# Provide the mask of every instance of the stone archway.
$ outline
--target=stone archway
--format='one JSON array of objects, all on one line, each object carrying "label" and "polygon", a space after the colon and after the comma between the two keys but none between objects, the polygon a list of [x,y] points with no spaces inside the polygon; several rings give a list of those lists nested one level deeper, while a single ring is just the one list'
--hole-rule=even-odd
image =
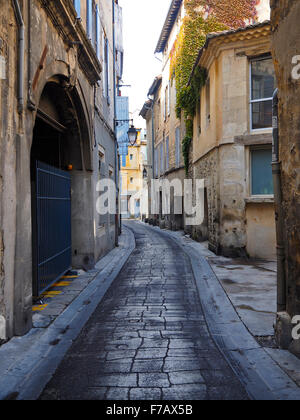
[{"label": "stone archway", "polygon": [[[86,204],[91,202],[93,194],[93,187],[91,173],[92,163],[89,131],[79,96],[75,88],[70,88],[65,78],[56,76],[47,82],[40,97],[33,133],[30,162],[32,213],[32,251],[33,273],[33,290],[36,297],[43,287],[37,287],[40,269],[41,265],[49,266],[41,276],[46,280],[42,282],[45,289],[51,284],[70,267],[80,267],[89,260],[93,260],[93,219],[90,207]],[[37,175],[41,173],[41,167],[47,175],[51,195],[53,190],[57,190],[58,194],[62,194],[62,189],[66,189],[64,197],[57,196],[43,197],[38,196],[37,191],[45,184],[44,180],[40,181]],[[68,201],[68,184],[58,185],[58,181],[70,177],[70,208],[66,208],[62,203]],[[44,255],[43,263],[39,258],[40,253]],[[55,244],[57,237],[60,242]],[[44,165],[49,165],[46,171]],[[47,222],[52,226],[46,226]],[[44,209],[46,203],[48,207]]]}]

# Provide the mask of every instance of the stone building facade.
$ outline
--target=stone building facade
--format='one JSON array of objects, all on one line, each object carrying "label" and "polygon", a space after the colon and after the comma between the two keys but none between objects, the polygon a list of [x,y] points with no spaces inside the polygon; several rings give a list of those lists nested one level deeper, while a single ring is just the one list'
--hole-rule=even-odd
[{"label": "stone building facade", "polygon": [[[182,141],[185,136],[186,126],[184,120],[176,118],[176,89],[174,79],[170,73],[172,52],[180,33],[185,14],[185,1],[172,0],[155,52],[162,54],[162,75],[155,79],[148,93],[148,99],[140,114],[146,119],[148,133],[152,132],[153,142],[149,134],[149,158],[152,154],[152,177],[171,182],[180,181],[184,194],[184,179],[188,178],[194,181],[201,179],[205,179],[204,200],[204,220],[201,225],[189,226],[184,201],[181,205],[183,211],[181,216],[172,213],[175,203],[175,196],[171,196],[170,214],[162,215],[164,193],[160,195],[159,214],[153,217],[153,223],[172,229],[182,228],[196,239],[202,241],[208,241],[210,249],[216,253],[231,256],[247,255],[262,258],[276,258],[275,241],[275,222],[271,164],[272,132],[271,106],[274,84],[274,70],[271,57],[270,36],[270,24],[264,22],[271,16],[268,1],[257,2],[257,24],[243,29],[208,35],[206,45],[201,49],[196,65],[208,70],[208,80],[201,92],[201,96],[194,121],[194,132],[190,157],[190,167],[185,171],[182,150]],[[152,204],[150,186],[149,178],[149,205]],[[265,66],[267,74],[263,75]]]},{"label": "stone building facade", "polygon": [[[1,125],[0,148],[0,185],[1,253],[0,297],[0,340],[24,334],[32,327],[32,301],[37,280],[34,274],[39,272],[38,256],[43,252],[50,262],[55,234],[63,242],[65,238],[61,233],[66,224],[70,224],[70,266],[74,268],[90,268],[103,255],[114,247],[116,239],[116,217],[107,216],[102,220],[96,210],[98,195],[96,184],[103,177],[117,178],[116,145],[114,130],[114,104],[116,79],[115,75],[113,26],[115,12],[118,7],[117,1],[25,0],[1,1],[0,42],[1,71],[0,90],[0,117]],[[47,236],[39,236],[41,221],[35,210],[40,193],[35,191],[38,182],[37,161],[42,162],[40,167],[43,174],[53,171],[61,178],[71,178],[70,212],[66,221],[60,217],[60,209],[49,225],[45,218],[44,223],[49,229]],[[52,267],[49,271],[47,281],[51,282],[59,272]],[[58,183],[56,194],[61,194]]]},{"label": "stone building facade", "polygon": [[[177,36],[181,27],[183,17],[185,13],[183,1],[173,0],[171,4],[154,53],[161,54],[162,58],[162,74],[155,79],[148,93],[148,97],[151,101],[145,103],[143,108],[141,114],[147,121],[147,131],[149,140],[148,145],[148,155],[152,163],[152,173],[153,179],[167,180],[171,184],[175,180],[180,182],[183,192],[184,186],[185,172],[183,162],[183,157],[181,151],[181,146],[182,140],[185,134],[185,126],[180,119],[176,118],[176,88],[174,78],[170,78],[170,71],[171,61],[170,54]],[[178,215],[174,210],[176,197],[174,195],[173,189],[171,188],[169,200],[170,200],[170,211],[166,214],[162,213],[163,199],[162,193],[159,199],[159,214],[151,214],[151,209],[149,209],[150,221],[161,226],[176,230],[184,227],[184,213]],[[151,203],[151,180],[149,180],[149,199]]]},{"label": "stone building facade", "polygon": [[205,215],[203,225],[192,227],[192,235],[199,240],[208,240],[210,249],[216,253],[228,256],[246,256],[276,259],[275,240],[275,221],[271,163],[272,159],[272,97],[276,84],[270,46],[270,23],[261,23],[237,30],[208,35],[205,46],[200,50],[197,65],[207,70],[206,84],[201,91],[200,100],[194,120],[194,134],[192,146],[191,163],[193,170],[193,179],[205,179],[204,203]]},{"label": "stone building facade", "polygon": [[277,336],[279,344],[284,348],[288,348],[300,354],[300,340],[292,342],[291,330],[293,326],[291,322],[292,318],[300,314],[300,183],[300,140],[299,121],[300,109],[299,105],[300,81],[299,63],[300,59],[300,30],[299,26],[300,12],[300,5],[298,1],[271,0],[272,13],[271,17],[272,31],[272,50],[278,85],[278,120],[279,138],[278,161],[280,170],[278,188],[276,192],[278,204],[277,208],[278,250],[283,258],[278,260],[280,265],[278,271],[278,311]]}]

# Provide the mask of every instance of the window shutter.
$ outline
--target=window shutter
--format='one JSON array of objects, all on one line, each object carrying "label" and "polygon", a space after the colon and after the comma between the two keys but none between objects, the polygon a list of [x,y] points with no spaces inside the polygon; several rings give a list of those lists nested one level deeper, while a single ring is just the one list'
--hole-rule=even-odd
[{"label": "window shutter", "polygon": [[109,57],[110,59],[109,54],[109,48],[108,39],[106,39],[106,41],[107,47],[106,45],[107,53],[107,77],[106,75],[107,79],[107,100],[108,104],[110,103],[109,96],[109,88],[110,88],[109,84],[110,80],[109,81],[110,74]]},{"label": "window shutter", "polygon": [[110,103],[109,98],[110,80],[110,63],[109,46],[108,40],[106,37],[106,95],[108,104]]},{"label": "window shutter", "polygon": [[169,137],[167,137],[166,140],[166,170],[170,169],[169,168]]},{"label": "window shutter", "polygon": [[161,169],[160,167],[161,171],[160,174],[162,175],[164,172],[164,152],[163,143],[162,141],[160,148],[160,152],[161,156],[160,154],[161,162]]},{"label": "window shutter", "polygon": [[100,39],[100,30],[101,24],[100,20],[99,7],[100,6],[96,5],[96,51],[98,59],[100,60],[101,56]]},{"label": "window shutter", "polygon": [[93,0],[87,0],[87,35],[90,40],[92,40],[92,30],[93,12]]},{"label": "window shutter", "polygon": [[103,82],[103,96],[106,96],[106,55],[105,51],[106,45],[106,39],[105,34],[103,29],[102,34],[102,55],[103,73],[102,71],[103,78],[102,76]]},{"label": "window shutter", "polygon": [[77,17],[80,18],[81,16],[81,0],[74,0],[74,6],[77,13]]}]

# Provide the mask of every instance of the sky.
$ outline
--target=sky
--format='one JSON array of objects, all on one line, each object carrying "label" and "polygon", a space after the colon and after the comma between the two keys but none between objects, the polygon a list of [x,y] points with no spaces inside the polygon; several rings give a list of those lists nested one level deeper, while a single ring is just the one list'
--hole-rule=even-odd
[{"label": "sky", "polygon": [[134,118],[134,123],[137,128],[145,128],[145,121],[138,115],[144,103],[147,99],[147,93],[155,77],[161,74],[162,66],[160,55],[155,56],[154,52],[172,0],[119,0],[119,4],[123,9],[123,28],[124,50],[124,63],[123,84],[132,86],[129,88],[122,88],[122,96],[129,96],[129,103],[131,115],[130,118]]}]

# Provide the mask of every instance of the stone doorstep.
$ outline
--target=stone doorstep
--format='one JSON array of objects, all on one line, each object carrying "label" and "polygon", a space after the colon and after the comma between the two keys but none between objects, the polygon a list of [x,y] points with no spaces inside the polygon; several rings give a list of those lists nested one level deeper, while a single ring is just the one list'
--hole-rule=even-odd
[{"label": "stone doorstep", "polygon": [[[122,269],[135,248],[135,240],[132,232],[125,228],[120,238],[119,248],[115,248],[104,258],[107,264],[103,265],[102,260],[97,264],[98,269],[92,279],[82,291],[78,290],[77,296],[69,303],[65,305],[61,303],[57,304],[53,301],[48,305],[53,307],[53,315],[48,315],[49,319],[36,318],[36,327],[23,337],[15,337],[0,347],[0,400],[8,399],[31,400],[37,399],[44,388],[49,381],[68,350],[104,296],[106,292]],[[58,304],[63,308],[56,313],[54,309]]]},{"label": "stone doorstep", "polygon": [[[263,348],[257,342],[242,321],[222,285],[209,264],[208,258],[212,255],[209,251],[205,256],[194,246],[196,242],[184,235],[182,231],[173,232],[149,226],[150,229],[160,230],[162,234],[173,238],[187,255],[191,261],[205,317],[208,322],[209,330],[217,346],[248,392],[252,399],[283,400],[300,400],[300,360],[287,351],[276,349]],[[235,332],[231,337],[232,327]]]}]

